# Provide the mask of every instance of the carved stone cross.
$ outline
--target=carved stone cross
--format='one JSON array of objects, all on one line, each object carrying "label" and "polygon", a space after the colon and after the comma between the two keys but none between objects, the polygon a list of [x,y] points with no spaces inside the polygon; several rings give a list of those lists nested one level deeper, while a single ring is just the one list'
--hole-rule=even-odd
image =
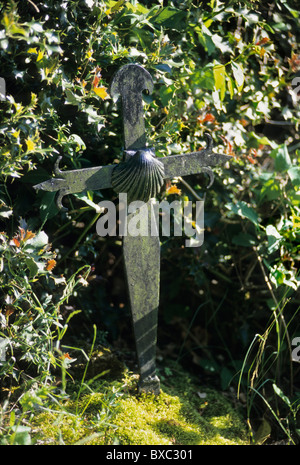
[{"label": "carved stone cross", "polygon": [[[64,195],[90,190],[112,188],[118,193],[127,193],[128,202],[139,200],[147,203],[149,219],[153,208],[151,200],[159,193],[165,180],[206,171],[212,176],[210,167],[224,163],[232,157],[226,155],[213,153],[211,136],[207,135],[208,143],[205,149],[183,155],[175,155],[157,158],[153,148],[147,146],[143,112],[142,91],[147,90],[151,93],[153,89],[153,82],[150,74],[138,64],[127,64],[120,69],[113,78],[110,89],[111,96],[121,96],[123,112],[124,134],[124,143],[125,147],[123,161],[118,164],[68,171],[61,171],[58,166],[60,158],[56,162],[54,171],[55,177],[33,187],[49,191],[58,191],[57,207],[65,209],[62,205],[62,199]],[[157,319],[159,302],[160,263],[160,243],[158,235],[151,235],[149,228],[148,235],[133,236],[128,234],[123,237],[123,250],[124,260],[140,374],[139,391],[152,392],[157,395],[160,391],[160,383],[156,373],[156,362]],[[148,229],[151,222],[146,218]],[[131,213],[128,218],[136,213]]]}]

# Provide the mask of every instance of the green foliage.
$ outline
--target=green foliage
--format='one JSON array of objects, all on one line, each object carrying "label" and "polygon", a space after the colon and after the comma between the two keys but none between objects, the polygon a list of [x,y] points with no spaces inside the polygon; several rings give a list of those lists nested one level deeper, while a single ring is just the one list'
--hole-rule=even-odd
[{"label": "green foliage", "polygon": [[[114,195],[111,191],[89,192],[67,198],[69,213],[58,212],[53,193],[33,191],[32,186],[49,178],[57,157],[62,156],[61,169],[73,169],[111,163],[122,156],[122,124],[119,107],[109,96],[109,83],[114,72],[128,62],[140,63],[152,74],[155,92],[143,96],[148,142],[154,145],[158,156],[201,150],[205,132],[212,133],[217,151],[232,155],[232,161],[222,169],[217,167],[214,186],[207,192],[205,174],[172,180],[180,189],[162,192],[161,197],[196,200],[205,196],[205,241],[200,249],[183,249],[183,238],[162,238],[161,333],[160,351],[181,360],[205,380],[226,390],[231,382],[244,400],[249,424],[255,429],[258,417],[268,421],[274,438],[287,437],[296,442],[299,428],[295,414],[299,400],[296,378],[296,362],[291,362],[292,341],[299,333],[299,240],[300,236],[299,99],[291,81],[299,72],[299,9],[294,1],[275,0],[271,6],[256,1],[200,2],[196,0],[152,1],[74,0],[67,2],[9,1],[1,8],[0,44],[1,76],[6,81],[6,99],[0,101],[0,219],[1,223],[0,292],[1,351],[5,345],[6,360],[0,366],[3,381],[1,396],[33,390],[20,385],[38,377],[45,386],[58,369],[69,380],[67,362],[60,359],[62,344],[92,338],[94,322],[115,341],[121,336],[127,338],[127,308],[119,238],[98,238],[94,225],[100,214],[95,207],[100,200]],[[11,442],[28,443],[31,436],[20,418],[10,421]]]},{"label": "green foliage", "polygon": [[50,272],[47,272],[47,263],[51,263],[53,255],[48,249],[48,238],[46,234],[41,232],[36,235],[20,226],[20,233],[11,240],[2,232],[1,237],[1,297],[4,303],[1,315],[1,334],[2,341],[7,347],[9,356],[5,363],[1,362],[1,376],[5,378],[8,374],[18,381],[21,369],[16,362],[17,357],[20,363],[24,360],[36,366],[38,371],[45,371],[49,358],[48,354],[52,343],[52,336],[51,325],[59,319],[56,307],[53,303],[51,295],[45,296],[40,300],[33,287],[33,283],[43,279],[52,279]]},{"label": "green foliage", "polygon": [[56,266],[55,256],[48,241],[48,237],[45,232],[41,231],[36,234],[27,229],[27,223],[22,219],[19,233],[10,240],[5,233],[1,232],[1,275],[0,279],[2,306],[0,326],[0,331],[2,355],[0,369],[2,387],[5,391],[9,385],[12,390],[17,389],[20,382],[29,383],[33,374],[44,382],[51,379],[51,368],[61,366],[59,359],[61,355],[60,342],[68,326],[68,322],[75,312],[70,314],[63,325],[60,307],[80,284],[82,278],[73,275],[68,281],[63,277],[55,276],[51,270]]}]

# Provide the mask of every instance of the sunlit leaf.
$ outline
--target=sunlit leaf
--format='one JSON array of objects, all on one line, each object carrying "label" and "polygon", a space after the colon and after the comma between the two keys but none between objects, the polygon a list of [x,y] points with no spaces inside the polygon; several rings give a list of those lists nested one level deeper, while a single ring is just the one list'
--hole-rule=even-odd
[{"label": "sunlit leaf", "polygon": [[223,100],[225,96],[226,86],[226,70],[224,65],[215,65],[213,69],[215,84],[216,89],[220,91],[220,99]]},{"label": "sunlit leaf", "polygon": [[273,253],[274,251],[278,250],[283,239],[283,238],[277,230],[273,225],[268,225],[266,228],[266,232],[268,239],[268,251],[269,253]]},{"label": "sunlit leaf", "polygon": [[93,87],[93,90],[96,94],[98,96],[102,99],[104,100],[104,99],[108,97],[108,94],[106,90],[106,87],[102,86],[103,87]]},{"label": "sunlit leaf", "polygon": [[34,151],[34,150],[36,146],[35,142],[29,137],[30,138],[26,139],[27,149],[29,151]]},{"label": "sunlit leaf", "polygon": [[233,74],[237,88],[239,92],[242,90],[244,82],[244,73],[242,68],[241,65],[235,62],[231,62],[231,66]]},{"label": "sunlit leaf", "polygon": [[38,62],[42,60],[44,56],[44,52],[40,50],[38,53],[38,55],[36,61]]}]

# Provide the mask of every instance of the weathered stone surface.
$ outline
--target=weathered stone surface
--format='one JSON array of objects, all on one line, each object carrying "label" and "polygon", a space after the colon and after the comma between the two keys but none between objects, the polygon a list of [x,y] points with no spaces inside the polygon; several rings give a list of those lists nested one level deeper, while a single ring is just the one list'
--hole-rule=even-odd
[{"label": "weathered stone surface", "polygon": [[[141,221],[146,221],[149,232],[149,236],[139,236],[133,237],[128,235],[123,238],[123,251],[125,268],[128,286],[128,290],[138,358],[140,374],[140,387],[141,391],[159,393],[159,381],[156,375],[156,365],[155,361],[156,355],[157,329],[157,323],[159,300],[160,262],[160,246],[159,237],[150,235],[151,221],[151,214],[152,204],[148,201],[148,215],[141,216]],[[128,216],[130,220],[137,212]]]},{"label": "weathered stone surface", "polygon": [[199,173],[206,167],[205,171],[210,170],[209,167],[223,164],[231,159],[232,157],[227,155],[214,153],[212,150],[213,144],[211,135],[207,133],[206,135],[207,141],[207,147],[199,151],[180,155],[174,155],[160,159],[164,166],[165,178],[172,178],[178,176],[184,176]]},{"label": "weathered stone surface", "polygon": [[128,203],[136,200],[140,200],[146,202],[152,198],[156,197],[159,193],[164,183],[164,164],[156,158],[152,149],[142,149],[144,150],[139,150],[131,157],[127,160],[122,162],[113,169],[111,181],[112,186],[117,193],[127,193],[127,199]]},{"label": "weathered stone surface", "polygon": [[153,83],[152,78],[149,72],[139,65],[135,64],[129,64],[124,66],[115,74],[110,87],[110,94],[113,96],[121,95],[122,101],[124,132],[125,149],[130,150],[137,150],[146,147],[146,139],[142,98],[142,92],[146,90],[151,94],[153,90]]},{"label": "weathered stone surface", "polygon": [[[207,147],[198,152],[155,159],[155,149],[146,147],[146,138],[143,111],[142,92],[146,90],[152,93],[153,85],[151,75],[139,65],[129,64],[122,67],[114,76],[110,89],[112,96],[121,96],[123,109],[124,131],[124,149],[123,163],[73,171],[61,171],[58,166],[59,158],[55,168],[55,177],[33,187],[53,192],[59,191],[57,202],[59,208],[63,208],[62,199],[64,195],[89,190],[105,189],[112,187],[119,193],[127,193],[129,202],[136,200],[147,202],[148,214],[141,218],[142,223],[147,221],[147,225],[140,224],[140,230],[154,227],[150,220],[152,207],[151,198],[158,194],[165,178],[170,178],[203,172],[208,172],[211,186],[214,178],[210,167],[224,163],[232,157],[212,152],[212,137],[207,133]],[[159,302],[160,259],[160,244],[158,235],[151,235],[150,228],[147,235],[134,236],[127,233],[123,240],[124,260],[140,373],[140,391],[160,393],[159,380],[156,375],[155,354],[156,349],[157,317]],[[139,212],[128,214],[128,220]]]},{"label": "weathered stone surface", "polygon": [[[56,201],[59,209],[68,210],[62,204],[62,199],[65,195],[77,193],[89,190],[95,190],[109,188],[111,187],[111,174],[115,165],[111,165],[75,170],[71,170],[61,171],[58,167],[58,163],[57,162],[54,172],[57,177],[50,179],[34,186],[36,190],[42,189],[41,190],[53,192],[60,191]],[[61,157],[58,160],[59,163]]]}]

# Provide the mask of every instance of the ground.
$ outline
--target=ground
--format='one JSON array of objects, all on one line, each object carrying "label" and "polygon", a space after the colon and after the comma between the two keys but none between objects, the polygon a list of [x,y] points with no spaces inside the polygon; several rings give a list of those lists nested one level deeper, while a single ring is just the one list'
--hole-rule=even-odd
[{"label": "ground", "polygon": [[246,425],[240,414],[223,393],[198,385],[196,380],[174,363],[161,377],[161,393],[158,397],[151,394],[139,394],[136,389],[138,376],[126,370],[118,379],[107,379],[87,380],[76,387],[76,394],[72,393],[73,385],[69,385],[70,394],[64,403],[63,409],[54,407],[35,415],[33,420],[32,439],[37,444],[52,444],[165,445],[249,445]]}]

